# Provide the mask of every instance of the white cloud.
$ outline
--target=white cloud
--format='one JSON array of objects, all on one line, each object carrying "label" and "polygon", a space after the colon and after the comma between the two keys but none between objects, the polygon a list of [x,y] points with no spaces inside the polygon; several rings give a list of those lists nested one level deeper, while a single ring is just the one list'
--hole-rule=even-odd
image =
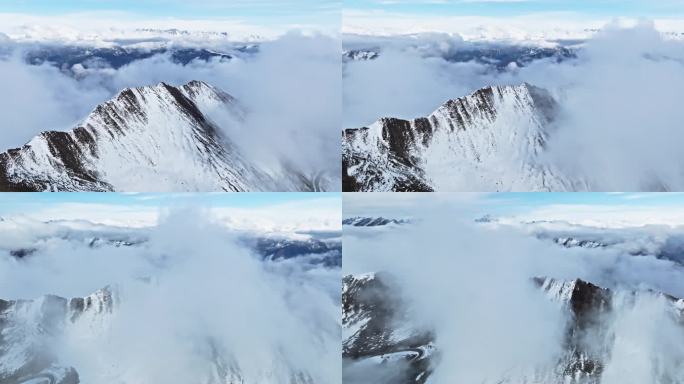
[{"label": "white cloud", "polygon": [[202,203],[201,199],[178,200],[171,205],[136,204],[77,203],[31,204],[25,207],[21,212],[4,214],[5,222],[0,222],[0,226],[6,226],[7,230],[14,229],[25,220],[42,222],[55,221],[71,221],[77,222],[83,220],[98,224],[126,227],[151,227],[156,225],[179,206],[192,208],[207,214],[208,218],[235,230],[294,233],[298,231],[315,230],[341,230],[341,202],[340,198],[329,198],[314,198],[303,201],[295,201],[249,208],[221,206],[209,203]]},{"label": "white cloud", "polygon": [[431,201],[427,204],[423,195],[416,193],[394,193],[388,192],[366,193],[350,193],[343,193],[344,207],[344,217],[371,215],[384,216],[387,218],[397,218],[410,217],[415,211],[415,206],[420,203],[423,209],[436,212],[445,207],[465,206],[480,207],[488,203],[483,198],[486,194],[472,193],[439,193],[441,192],[430,193]]},{"label": "white cloud", "polygon": [[[169,213],[154,227],[143,233],[150,236],[144,245],[127,247],[93,247],[59,236],[46,236],[40,240],[44,246],[29,258],[20,260],[4,255],[0,259],[0,286],[4,299],[33,299],[45,294],[75,297],[88,295],[105,286],[111,286],[117,296],[112,314],[103,313],[91,319],[61,327],[59,332],[48,336],[36,331],[41,353],[48,353],[56,358],[59,365],[76,367],[81,381],[92,383],[135,382],[161,382],[168,383],[211,382],[217,364],[238,369],[244,382],[255,383],[271,380],[287,383],[295,373],[306,373],[313,382],[330,384],[340,382],[339,305],[339,270],[307,265],[296,260],[282,263],[264,262],[252,250],[245,247],[234,234],[213,222],[202,209],[180,210]],[[252,215],[258,217],[263,213],[255,210]]]},{"label": "white cloud", "polygon": [[[547,239],[539,239],[526,231],[524,226],[478,225],[467,219],[461,212],[482,208],[472,203],[454,203],[437,210],[430,194],[415,194],[419,196],[407,208],[402,199],[396,203],[417,219],[413,224],[382,231],[348,227],[344,231],[344,273],[389,272],[397,286],[391,290],[407,305],[408,314],[400,323],[434,330],[438,354],[430,381],[498,382],[505,378],[512,382],[521,382],[520,376],[534,377],[541,372],[556,372],[558,352],[564,347],[564,328],[569,320],[568,314],[544,297],[530,282],[532,276],[548,276],[564,280],[582,279],[612,290],[624,290],[624,297],[614,297],[612,314],[607,325],[614,338],[605,345],[613,352],[603,358],[606,364],[602,381],[613,383],[653,381],[655,377],[677,378],[681,376],[679,362],[684,354],[680,344],[684,338],[681,328],[666,309],[666,301],[647,291],[651,289],[681,297],[684,293],[684,269],[676,262],[658,258],[653,254],[635,256],[618,248],[564,248]],[[682,214],[667,206],[645,209],[617,205],[611,206],[549,206],[534,211],[526,218],[541,220],[564,219],[610,223],[627,218],[637,225],[656,221],[663,222],[676,215],[681,225]],[[627,229],[620,233],[626,242],[639,242],[634,233],[663,240],[663,231],[637,232],[643,229]],[[359,194],[350,204],[345,201],[345,211],[380,201],[372,194]],[[584,233],[599,236],[605,232],[595,228],[583,228]],[[681,235],[682,226],[666,234]],[[605,347],[591,338],[592,347]],[[644,294],[633,295],[631,289]]]},{"label": "white cloud", "polygon": [[[531,41],[542,41],[565,38],[587,38],[593,35],[592,31],[600,28],[613,20],[618,20],[624,26],[634,25],[638,22],[637,18],[590,16],[573,12],[541,12],[509,17],[493,17],[473,15],[465,16],[437,15],[415,15],[384,10],[361,10],[352,8],[343,10],[343,23],[342,32],[347,34],[390,35],[400,35],[420,33],[445,33],[458,34],[467,40],[507,40],[516,42]],[[684,32],[684,19],[676,18],[656,18],[655,25],[661,32]]]}]

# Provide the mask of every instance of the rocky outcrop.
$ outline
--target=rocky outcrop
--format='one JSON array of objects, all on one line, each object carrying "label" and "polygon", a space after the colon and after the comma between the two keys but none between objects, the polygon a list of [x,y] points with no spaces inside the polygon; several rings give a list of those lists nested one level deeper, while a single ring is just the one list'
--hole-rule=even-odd
[{"label": "rocky outcrop", "polygon": [[543,191],[572,189],[576,187],[540,158],[545,149],[549,127],[557,112],[557,103],[546,90],[528,84],[515,86],[500,86],[483,88],[468,96],[448,101],[429,116],[410,120],[384,118],[367,127],[347,129],[342,132],[344,191]]}]

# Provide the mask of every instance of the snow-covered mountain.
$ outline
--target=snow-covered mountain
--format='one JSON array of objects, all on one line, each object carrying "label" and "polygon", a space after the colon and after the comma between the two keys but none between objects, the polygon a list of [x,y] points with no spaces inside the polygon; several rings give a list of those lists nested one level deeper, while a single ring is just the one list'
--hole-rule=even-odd
[{"label": "snow-covered mountain", "polygon": [[123,90],[111,100],[101,104],[75,128],[66,132],[48,131],[38,135],[21,148],[12,149],[0,154],[0,190],[6,191],[306,191],[323,189],[321,177],[310,177],[286,165],[273,169],[268,169],[248,160],[225,132],[239,130],[246,113],[237,100],[223,91],[203,82],[193,81],[178,87],[162,83],[157,85]]},{"label": "snow-covered mountain", "polygon": [[517,86],[499,86],[483,88],[465,97],[448,101],[427,117],[408,120],[384,118],[366,127],[343,130],[343,191],[556,191],[586,189],[583,182],[570,180],[542,159],[552,123],[558,110],[557,101],[545,90],[525,83]]},{"label": "snow-covered mountain", "polygon": [[[243,281],[237,284],[247,291],[239,295],[230,295],[231,290],[218,283],[206,283],[206,272],[189,279],[189,268],[178,268],[192,292],[183,297],[179,291],[168,290],[167,279],[175,278],[174,265],[189,252],[195,252],[192,265],[207,263],[196,256],[215,252],[221,258],[230,258],[231,250],[203,248],[205,244],[193,238],[179,240],[189,245],[186,249],[164,248],[170,239],[159,240],[164,230],[154,227],[134,228],[94,224],[84,220],[35,222],[15,217],[2,217],[0,223],[0,274],[13,278],[3,279],[0,303],[0,384],[76,384],[85,382],[122,383],[148,382],[149,374],[158,379],[157,373],[139,372],[128,359],[130,344],[123,344],[123,354],[111,353],[122,345],[118,339],[124,334],[137,341],[141,335],[135,329],[147,335],[153,327],[175,322],[172,317],[185,315],[184,302],[205,302],[196,318],[214,318],[217,314],[242,315],[252,328],[256,320],[247,315],[242,300],[252,294]],[[232,345],[233,339],[225,337],[223,332],[243,333],[248,330],[231,328],[222,321],[221,332],[196,335],[201,326],[182,325],[194,344],[182,361],[192,361],[200,374],[192,382],[207,384],[268,383],[308,384],[325,382],[312,375],[314,370],[300,359],[290,359],[287,353],[275,346],[270,351],[263,341],[270,337],[277,339],[283,322],[273,323],[258,331],[268,336],[256,336],[247,343]],[[319,292],[310,297],[327,294],[327,286],[339,293],[341,255],[341,235],[337,233],[298,232],[288,235],[225,230],[218,233],[220,237],[235,238],[235,246],[249,250],[267,273],[260,278],[293,283],[291,288],[299,293],[316,288]],[[324,322],[323,329],[330,329],[337,338],[335,345],[339,348],[339,322],[328,323],[317,316],[323,309],[316,309],[320,302],[311,302],[298,309],[303,312],[312,309],[312,323]],[[78,285],[77,293],[87,286],[105,287],[83,297],[72,297],[72,285]],[[301,298],[286,285],[288,292],[273,292],[287,298],[293,307]],[[25,278],[12,273],[19,270],[37,284],[26,289],[18,287]],[[242,356],[248,356],[253,350],[266,359],[252,362]],[[237,258],[235,263],[221,264],[250,271]],[[149,365],[160,358],[157,354],[150,354]],[[263,290],[266,283],[259,278],[255,283]],[[160,305],[161,297],[169,298],[168,306]],[[48,269],[49,278],[41,279],[42,271]],[[205,295],[217,298],[204,301],[199,296]],[[98,354],[97,358],[83,358],[90,353]],[[91,260],[98,260],[96,268],[89,265]],[[109,268],[98,263],[112,261]],[[289,311],[284,302],[276,305]],[[217,271],[225,281],[226,272]],[[307,340],[300,340],[307,349]],[[340,308],[331,304],[330,309]],[[163,324],[156,324],[163,317]]]},{"label": "snow-covered mountain", "polygon": [[[432,369],[431,365],[434,351],[434,334],[428,330],[421,329],[413,326],[406,320],[405,307],[396,293],[397,288],[390,275],[380,272],[361,275],[348,275],[343,278],[342,299],[343,321],[343,355],[347,365],[351,362],[367,365],[372,369],[381,365],[397,372],[393,379],[383,382],[404,383],[425,383]],[[357,378],[344,377],[344,381],[357,382]],[[402,367],[404,363],[408,364],[408,368]],[[345,369],[345,376],[351,375]]]},{"label": "snow-covered mountain", "polygon": [[47,295],[34,300],[0,300],[0,383],[33,383],[76,384],[80,382],[77,370],[69,366],[60,366],[52,340],[56,340],[66,332],[73,331],[84,333],[101,331],[116,306],[117,296],[111,288],[107,287],[85,297],[67,298],[51,295]]},{"label": "snow-covered mountain", "polygon": [[411,222],[407,219],[398,219],[379,217],[374,217],[356,216],[343,219],[342,223],[343,225],[361,227],[371,227],[392,225],[393,224],[398,225],[405,224]]},{"label": "snow-covered mountain", "polygon": [[379,53],[377,51],[362,49],[351,49],[343,51],[342,57],[343,61],[360,61],[373,60],[379,57]]},{"label": "snow-covered mountain", "polygon": [[[567,314],[561,354],[553,367],[524,370],[509,377],[494,378],[493,383],[537,383],[542,384],[561,383],[601,383],[604,371],[625,336],[617,333],[614,327],[617,318],[623,311],[633,309],[641,299],[661,300],[664,316],[671,318],[674,324],[682,324],[684,300],[663,293],[647,291],[610,290],[580,279],[562,280],[546,277],[536,277],[531,280],[550,300],[558,304],[558,310]],[[347,365],[358,364],[365,368],[367,376],[385,367],[391,367],[398,373],[389,383],[426,383],[439,361],[440,352],[433,342],[440,336],[428,330],[418,328],[406,315],[406,308],[399,298],[401,287],[390,275],[383,273],[370,273],[344,276],[342,293],[343,313],[343,352]],[[654,374],[666,379],[673,379],[672,373],[663,371],[657,360],[664,357],[655,355]]]},{"label": "snow-covered mountain", "polygon": [[[60,338],[77,334],[81,338],[100,337],[108,333],[108,324],[119,309],[118,302],[122,299],[112,288],[106,287],[88,296],[68,299],[50,294],[34,300],[0,300],[0,378],[0,382],[11,384],[43,383],[58,384],[77,384],[81,382],[77,368],[60,364],[61,357],[55,347]],[[232,384],[245,382],[240,368],[233,363],[230,355],[224,355],[216,351],[215,355],[206,364],[206,379],[198,379],[202,382]],[[311,384],[313,379],[305,372],[292,371],[291,384]],[[114,371],[124,368],[114,365],[110,368]],[[212,340],[206,340],[207,347],[212,347]]]}]

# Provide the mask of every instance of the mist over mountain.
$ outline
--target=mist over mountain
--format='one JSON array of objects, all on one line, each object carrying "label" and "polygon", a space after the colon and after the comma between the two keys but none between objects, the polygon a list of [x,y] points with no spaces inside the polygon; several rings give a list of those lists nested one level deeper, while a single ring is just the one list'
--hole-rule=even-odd
[{"label": "mist over mountain", "polygon": [[[661,32],[651,23],[643,21],[633,26],[610,24],[579,39],[550,39],[538,41],[465,40],[456,34],[425,34],[382,36],[345,35],[343,164],[346,190],[395,191],[672,191],[681,189],[683,171],[677,150],[669,139],[680,135],[675,122],[683,117],[671,101],[677,99],[672,93],[684,73],[681,54],[682,40],[680,36]],[[529,96],[487,97],[491,90],[516,90],[522,87],[536,90],[536,103],[516,101]],[[433,121],[452,105],[464,104],[458,114],[446,115],[439,126]]]},{"label": "mist over mountain", "polygon": [[[595,225],[559,220],[552,212],[562,212],[562,207],[546,211],[546,220],[526,221],[504,216],[468,221],[467,204],[446,204],[419,199],[412,204],[415,221],[399,226],[386,225],[382,227],[344,226],[345,260],[343,267],[343,381],[358,384],[370,378],[379,383],[428,383],[457,380],[479,383],[566,383],[677,382],[683,375],[678,363],[684,351],[679,345],[683,339],[682,316],[683,297],[681,247],[682,225],[613,225],[594,216]],[[629,208],[613,209],[612,218],[628,217]]]},{"label": "mist over mountain", "polygon": [[368,127],[345,130],[343,134],[343,189],[353,191],[447,191],[464,190],[468,191],[491,190],[560,190],[573,189],[573,182],[560,173],[557,168],[544,162],[545,150],[550,134],[548,127],[556,117],[559,106],[547,91],[528,84],[514,87],[491,87],[482,89],[467,97],[449,101],[427,117],[409,121],[387,117]]},{"label": "mist over mountain", "polygon": [[[210,209],[174,209],[163,215],[158,224],[145,227],[97,224],[88,220],[39,221],[15,215],[0,220],[0,272],[3,297],[0,301],[0,381],[10,383],[46,382],[63,384],[124,382],[213,383],[339,383],[339,289],[341,257],[341,237],[339,232],[316,232],[311,227],[291,225],[297,231],[273,233],[267,230],[248,230],[226,223]],[[269,220],[261,214],[261,222]]]},{"label": "mist over mountain", "polygon": [[[119,39],[91,42],[48,42],[6,38],[0,45],[0,69],[7,87],[1,110],[5,118],[1,149],[9,150],[57,132],[77,131],[119,98],[127,89],[152,88],[162,83],[179,88],[190,83],[202,83],[231,96],[242,110],[237,123],[234,108],[212,106],[212,111],[202,110],[205,119],[220,138],[201,139],[201,144],[185,145],[180,151],[182,158],[225,158],[228,152],[231,158],[218,179],[210,177],[199,181],[182,173],[186,166],[165,169],[164,180],[157,184],[138,185],[136,190],[184,191],[189,190],[300,190],[339,190],[339,143],[334,139],[340,116],[340,99],[339,58],[335,38],[314,34],[309,35],[293,32],[275,39],[246,42],[220,35],[205,39],[193,32],[183,33],[139,32],[143,34],[164,35],[163,38]],[[188,129],[182,118],[189,108],[158,107],[146,99],[138,109],[167,110],[166,120],[117,121],[117,128],[105,118],[100,126],[109,131],[124,127],[119,138],[127,137],[128,143],[110,140],[109,160],[117,156],[133,179],[143,180],[160,165],[154,158],[171,150],[160,142],[187,134]],[[52,172],[27,180],[13,176],[15,169],[6,171],[5,189],[36,190],[127,190],[131,185],[124,186],[104,180],[91,158],[105,155],[93,149],[89,160],[84,157],[82,148],[67,142],[67,146],[46,145],[51,152],[47,157],[31,159],[37,169],[74,168],[67,157],[79,163],[90,162],[92,172],[84,180],[82,172]],[[128,129],[134,125],[159,134],[153,139],[138,137]],[[283,65],[292,68],[286,76],[275,69]],[[44,182],[67,176],[69,183]],[[130,158],[131,145],[142,155]],[[257,169],[259,182],[254,183],[254,173],[244,168]],[[213,169],[210,159],[202,167]],[[291,97],[292,89],[297,89],[298,97]],[[238,181],[225,173],[238,175]]]}]

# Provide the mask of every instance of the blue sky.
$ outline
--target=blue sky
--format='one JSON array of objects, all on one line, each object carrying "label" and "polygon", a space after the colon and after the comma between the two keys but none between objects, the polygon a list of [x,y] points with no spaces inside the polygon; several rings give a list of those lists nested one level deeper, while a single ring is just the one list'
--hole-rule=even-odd
[{"label": "blue sky", "polygon": [[345,10],[380,11],[409,14],[417,16],[423,15],[454,16],[483,16],[494,17],[517,16],[538,13],[546,13],[569,12],[601,17],[615,17],[619,16],[655,18],[680,16],[684,14],[684,1],[680,0],[346,0],[344,4]]},{"label": "blue sky", "polygon": [[39,209],[54,207],[63,204],[99,204],[121,206],[156,207],[163,207],[195,205],[217,207],[255,208],[260,208],[295,202],[315,201],[319,203],[324,200],[332,204],[339,204],[341,193],[182,193],[173,194],[153,193],[128,194],[116,193],[109,193],[80,192],[76,193],[28,193],[0,194],[0,215],[11,213],[19,213]]},{"label": "blue sky", "polygon": [[486,195],[484,201],[487,207],[491,208],[492,213],[515,213],[552,205],[571,205],[641,207],[681,207],[684,211],[684,193],[562,193],[499,193]]},{"label": "blue sky", "polygon": [[264,25],[311,23],[317,23],[321,24],[334,22],[339,24],[341,4],[341,0],[179,0],[0,0],[0,12],[29,14],[36,15],[59,15],[86,12],[125,12],[148,18],[211,19],[239,19],[251,24]]},{"label": "blue sky", "polygon": [[269,0],[201,0],[197,1],[183,0],[0,0],[0,11],[50,15],[78,12],[123,11],[151,17],[202,18],[238,18],[260,22],[291,22],[304,19],[312,20],[317,19],[322,21],[336,18],[343,3],[346,9],[369,10],[381,10],[415,14],[502,16],[516,15],[545,12],[559,12],[566,11],[604,16],[639,16],[648,17],[681,15],[684,11],[684,1],[680,0],[343,0]]},{"label": "blue sky", "polygon": [[345,193],[343,203],[344,217],[360,215],[378,215],[390,217],[412,217],[418,212],[430,212],[434,209],[441,213],[451,208],[460,216],[472,219],[488,214],[498,217],[503,217],[521,215],[549,208],[557,209],[561,212],[583,214],[590,218],[594,211],[604,211],[608,208],[616,213],[616,218],[621,213],[635,210],[677,214],[684,216],[684,193],[484,193],[442,193],[420,194],[372,193]]}]

